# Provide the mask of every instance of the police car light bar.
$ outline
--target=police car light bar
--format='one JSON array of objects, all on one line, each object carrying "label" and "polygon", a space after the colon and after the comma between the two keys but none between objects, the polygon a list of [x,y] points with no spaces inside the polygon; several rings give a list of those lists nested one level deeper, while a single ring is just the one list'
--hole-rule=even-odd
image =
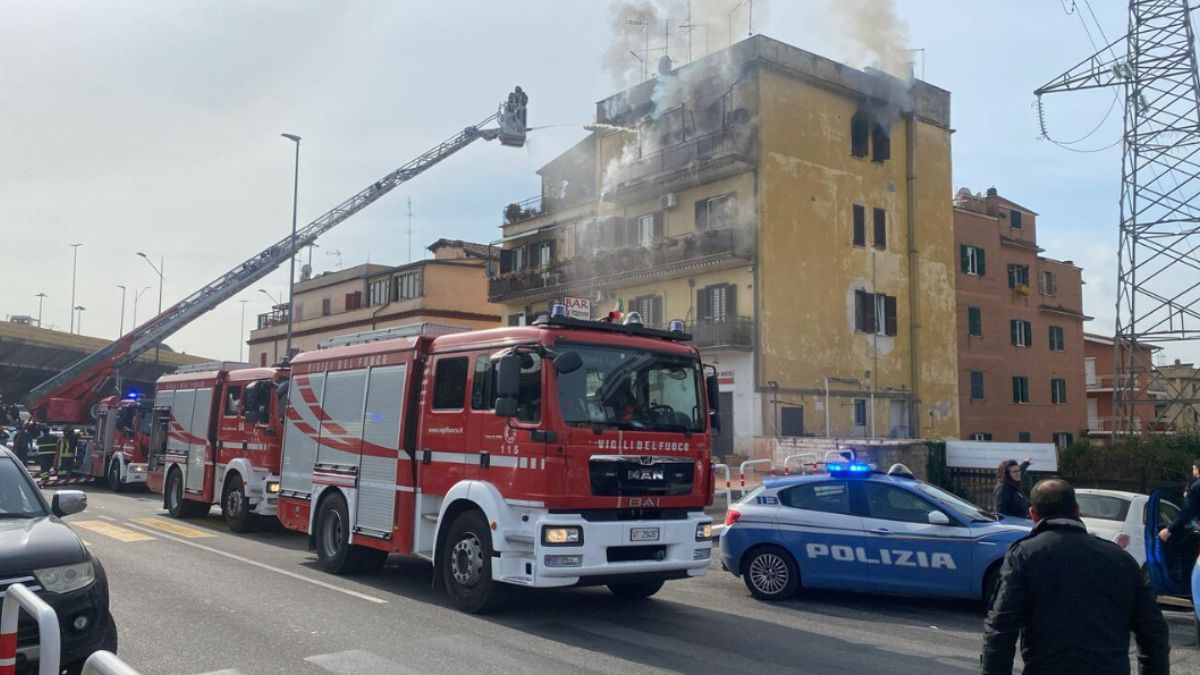
[{"label": "police car light bar", "polygon": [[831,474],[861,474],[870,473],[872,469],[869,464],[858,462],[850,462],[846,463],[826,463],[825,470]]}]

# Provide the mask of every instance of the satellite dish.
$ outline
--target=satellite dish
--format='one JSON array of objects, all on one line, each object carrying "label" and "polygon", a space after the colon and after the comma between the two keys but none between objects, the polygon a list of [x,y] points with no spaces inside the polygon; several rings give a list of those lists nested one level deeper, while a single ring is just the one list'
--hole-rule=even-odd
[{"label": "satellite dish", "polygon": [[312,268],[310,264],[304,264],[301,269],[301,281],[306,281],[310,279],[312,274]]}]

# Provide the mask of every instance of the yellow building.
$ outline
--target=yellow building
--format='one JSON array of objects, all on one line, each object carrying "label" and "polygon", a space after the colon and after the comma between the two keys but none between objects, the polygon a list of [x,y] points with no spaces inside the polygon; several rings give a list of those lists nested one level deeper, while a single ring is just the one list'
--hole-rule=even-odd
[{"label": "yellow building", "polygon": [[[298,282],[294,286],[296,311],[293,323],[293,351],[308,351],[318,348],[319,344],[338,336],[426,323],[426,335],[494,327],[500,322],[499,307],[488,302],[485,269],[490,254],[488,245],[441,239],[428,247],[434,258],[395,267],[375,264],[365,264]],[[248,342],[250,361],[261,365],[275,364],[286,353],[287,305],[283,303],[269,313],[260,315]]]},{"label": "yellow building", "polygon": [[552,302],[565,299],[574,314],[600,316],[619,302],[652,325],[683,318],[705,357],[721,373],[726,434],[718,441],[718,453],[749,452],[758,436],[900,437],[955,436],[958,428],[949,93],[920,81],[905,82],[876,71],[857,70],[762,36],[756,36],[599,102],[592,134],[541,169],[541,195],[505,208],[500,263],[492,272],[488,297],[503,306],[509,324],[544,313]]}]

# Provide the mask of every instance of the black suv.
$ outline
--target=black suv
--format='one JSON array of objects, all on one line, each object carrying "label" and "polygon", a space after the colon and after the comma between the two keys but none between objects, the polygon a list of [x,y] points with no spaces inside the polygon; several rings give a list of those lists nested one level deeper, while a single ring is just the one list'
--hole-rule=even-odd
[{"label": "black suv", "polygon": [[[59,619],[61,647],[60,662],[67,671],[77,671],[88,656],[100,649],[117,652],[117,630],[109,609],[108,585],[104,569],[79,538],[60,518],[83,510],[87,503],[86,494],[80,491],[58,491],[49,506],[26,470],[10,451],[0,446],[0,598],[11,584],[22,583],[53,607]],[[22,610],[18,631],[17,672],[35,671],[38,652],[38,631],[32,618]]]}]

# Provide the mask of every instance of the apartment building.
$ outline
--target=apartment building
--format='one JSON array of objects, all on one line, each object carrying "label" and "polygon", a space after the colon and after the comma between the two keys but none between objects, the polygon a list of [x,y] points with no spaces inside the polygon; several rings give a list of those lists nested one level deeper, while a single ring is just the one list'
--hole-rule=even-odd
[{"label": "apartment building", "polygon": [[[324,274],[295,284],[294,290],[293,351],[309,351],[317,348],[320,343],[336,336],[424,323],[435,333],[495,327],[502,320],[497,307],[488,302],[485,268],[491,257],[487,245],[456,240],[440,239],[428,247],[434,258],[397,266],[366,264]],[[275,364],[286,352],[288,306],[283,304],[258,317],[257,328],[251,332],[248,340],[250,361],[262,365]]]},{"label": "apartment building", "polygon": [[858,70],[763,36],[757,36],[597,102],[593,132],[540,169],[541,193],[504,209],[500,257],[489,284],[489,299],[502,305],[508,323],[527,321],[561,300],[575,316],[600,316],[619,304],[654,326],[682,318],[707,362],[719,369],[724,432],[718,440],[718,454],[749,453],[757,438],[795,436],[907,438],[956,435],[959,429],[954,323],[954,247],[951,209],[949,93],[921,81],[905,82],[873,70]]},{"label": "apartment building", "polygon": [[1071,262],[1042,257],[1037,241],[1037,213],[999,195],[994,187],[982,195],[960,188],[954,200],[955,241],[959,259],[956,284],[957,307],[960,420],[961,438],[1014,442],[1051,442],[1068,446],[1085,426],[1087,409],[1084,370],[1084,322],[1090,319],[1082,311],[1082,270]]},{"label": "apartment building", "polygon": [[1156,412],[1156,419],[1173,430],[1180,432],[1193,433],[1200,431],[1200,370],[1194,364],[1175,359],[1173,364],[1157,367],[1151,386],[1153,390],[1161,392],[1166,398]]},{"label": "apartment building", "polygon": [[1154,363],[1154,355],[1162,349],[1156,345],[1139,344],[1134,363],[1135,372],[1131,375],[1136,378],[1134,414],[1132,429],[1120,431],[1113,415],[1114,387],[1122,384],[1114,375],[1114,340],[1110,337],[1087,333],[1084,337],[1085,375],[1087,390],[1087,436],[1094,442],[1106,442],[1129,433],[1136,435],[1167,430],[1167,426],[1162,422],[1167,413],[1166,401],[1160,404],[1153,400],[1167,398],[1167,382],[1158,375]]}]

